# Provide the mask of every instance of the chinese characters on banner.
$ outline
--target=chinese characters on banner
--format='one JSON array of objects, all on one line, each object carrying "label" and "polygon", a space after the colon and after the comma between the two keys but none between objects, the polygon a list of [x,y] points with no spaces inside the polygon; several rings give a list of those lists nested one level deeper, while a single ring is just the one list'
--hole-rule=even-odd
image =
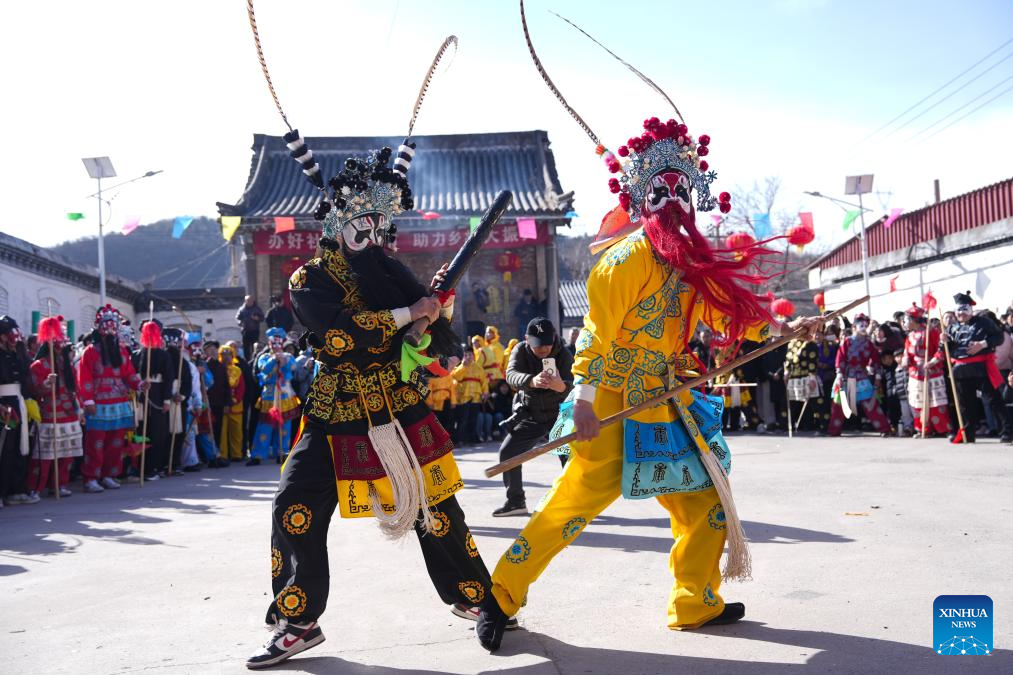
[{"label": "chinese characters on banner", "polygon": [[[401,226],[398,231],[397,244],[399,253],[449,251],[456,251],[462,246],[469,233],[468,228],[432,230],[413,230],[408,226]],[[258,231],[253,233],[253,246],[255,254],[303,256],[312,256],[320,237],[320,232],[299,230],[280,233]],[[520,248],[545,244],[549,241],[547,224],[537,223],[536,237],[532,239],[521,239],[518,234],[518,228],[512,223],[495,226],[484,248],[489,249]]]}]

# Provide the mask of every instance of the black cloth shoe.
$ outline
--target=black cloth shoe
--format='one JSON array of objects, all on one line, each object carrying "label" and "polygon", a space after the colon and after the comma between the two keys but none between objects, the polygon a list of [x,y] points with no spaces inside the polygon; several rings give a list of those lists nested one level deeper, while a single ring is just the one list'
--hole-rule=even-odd
[{"label": "black cloth shoe", "polygon": [[188,473],[198,472],[201,471],[201,466],[200,463],[184,467],[182,471]]},{"label": "black cloth shoe", "polygon": [[502,610],[493,596],[490,602],[485,603],[481,609],[476,626],[475,631],[482,646],[490,652],[494,652],[498,650],[501,644],[503,636],[510,618]]},{"label": "black cloth shoe", "polygon": [[256,466],[261,464],[261,460],[258,458],[251,458],[246,462],[246,466]]},{"label": "black cloth shoe", "polygon": [[512,504],[508,502],[501,507],[493,511],[492,515],[495,517],[499,517],[522,516],[528,515],[526,504]]},{"label": "black cloth shoe", "polygon": [[744,617],[745,613],[745,608],[743,603],[726,603],[724,609],[721,614],[704,623],[703,626],[724,625],[735,623]]},{"label": "black cloth shoe", "polygon": [[[462,618],[474,621],[478,621],[481,611],[478,607],[469,606],[462,603],[456,603],[451,606],[451,613]],[[507,621],[505,630],[515,630],[519,628],[519,623],[516,617],[510,617]]]},{"label": "black cloth shoe", "polygon": [[272,634],[263,647],[248,658],[245,666],[250,669],[257,669],[266,668],[277,664],[301,652],[311,648],[323,642],[325,638],[319,626],[315,621],[305,624],[290,624],[286,619],[279,621]]}]

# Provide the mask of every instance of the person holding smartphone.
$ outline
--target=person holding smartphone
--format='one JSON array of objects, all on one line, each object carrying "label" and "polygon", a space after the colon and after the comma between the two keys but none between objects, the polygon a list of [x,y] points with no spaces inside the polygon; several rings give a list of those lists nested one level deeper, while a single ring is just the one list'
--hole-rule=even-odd
[{"label": "person holding smartphone", "polygon": [[[524,342],[518,344],[511,354],[506,374],[507,382],[518,392],[514,399],[513,414],[504,424],[506,433],[500,448],[500,462],[504,461],[527,451],[548,434],[558,415],[560,405],[573,387],[573,377],[571,373],[573,358],[558,338],[555,328],[548,318],[536,317],[530,321],[526,329]],[[522,467],[517,467],[503,474],[507,497],[504,506],[495,510],[492,515],[496,517],[528,515],[522,477]]]}]

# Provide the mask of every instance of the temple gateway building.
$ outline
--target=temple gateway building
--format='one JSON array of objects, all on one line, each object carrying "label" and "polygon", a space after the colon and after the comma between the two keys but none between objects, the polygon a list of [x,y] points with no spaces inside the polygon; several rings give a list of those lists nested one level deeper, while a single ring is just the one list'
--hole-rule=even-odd
[{"label": "temple gateway building", "polygon": [[[422,280],[428,280],[444,262],[449,262],[466,239],[473,219],[482,215],[501,189],[513,192],[513,202],[458,289],[457,319],[468,322],[473,330],[476,323],[498,326],[505,341],[518,336],[519,322],[513,313],[525,290],[530,290],[536,303],[559,327],[560,321],[559,274],[556,254],[557,228],[570,225],[573,192],[563,193],[546,131],[414,136],[418,149],[409,174],[416,210],[396,216],[398,257]],[[272,294],[287,296],[287,279],[297,267],[313,256],[320,234],[320,223],[312,217],[320,197],[291,158],[281,136],[254,135],[251,169],[244,191],[236,204],[217,203],[220,215],[242,217],[237,236],[245,259],[245,286],[265,308]],[[327,178],[338,173],[340,164],[348,157],[365,158],[370,151],[386,146],[396,148],[403,139],[398,136],[378,137],[315,137],[306,139]]]}]

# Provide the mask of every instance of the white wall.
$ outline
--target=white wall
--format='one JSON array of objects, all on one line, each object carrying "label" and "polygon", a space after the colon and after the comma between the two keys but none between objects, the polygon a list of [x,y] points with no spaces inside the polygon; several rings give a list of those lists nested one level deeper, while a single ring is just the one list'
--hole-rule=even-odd
[{"label": "white wall", "polygon": [[[931,262],[897,272],[877,274],[874,265],[870,270],[870,284],[873,318],[882,320],[894,312],[906,309],[913,302],[921,303],[922,294],[930,289],[944,311],[953,307],[952,295],[970,290],[980,309],[988,308],[1000,314],[1013,303],[1013,243],[984,250],[956,255],[948,259]],[[826,308],[833,309],[865,294],[864,280],[860,279],[825,290]],[[820,287],[817,275],[811,273],[810,282],[811,287]],[[890,278],[896,276],[896,292],[889,292]]]},{"label": "white wall", "polygon": [[[44,316],[48,313],[48,300],[52,299],[53,314],[63,314],[66,319],[75,321],[75,331],[78,336],[93,328],[95,312],[99,304],[98,294],[64,282],[35,274],[22,269],[0,264],[0,314],[8,314],[16,320],[25,335],[31,330],[31,315],[33,311],[41,311]],[[134,322],[134,310],[127,303],[113,298],[106,300]]]}]

